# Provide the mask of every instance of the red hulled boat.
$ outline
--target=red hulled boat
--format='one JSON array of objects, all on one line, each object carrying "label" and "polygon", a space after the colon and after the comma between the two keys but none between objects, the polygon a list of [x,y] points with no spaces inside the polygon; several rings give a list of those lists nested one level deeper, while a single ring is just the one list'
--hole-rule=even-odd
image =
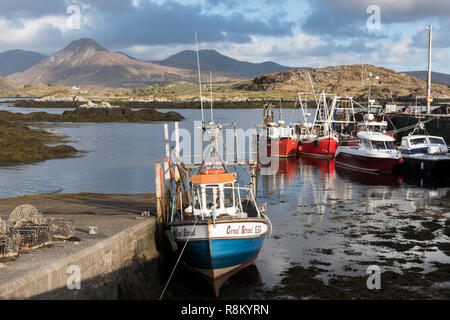
[{"label": "red hulled boat", "polygon": [[272,156],[284,158],[295,157],[297,153],[298,143],[294,129],[294,127],[290,125],[286,125],[283,120],[274,121],[273,106],[270,104],[264,106],[264,116],[261,146],[264,154],[264,151],[267,156]]},{"label": "red hulled boat", "polygon": [[300,104],[303,115],[304,123],[297,126],[299,133],[299,144],[298,153],[299,155],[329,158],[333,158],[337,150],[339,143],[337,130],[347,124],[354,122],[353,102],[351,98],[342,98],[335,95],[327,95],[323,90],[320,95],[320,99],[317,102],[317,108],[313,124],[308,123],[305,114],[306,100],[302,100],[301,96],[299,95]]},{"label": "red hulled boat", "polygon": [[298,151],[300,155],[303,155],[321,157],[332,158],[336,152],[337,148],[338,148],[339,142],[336,136],[332,135],[325,137],[318,137],[307,140],[301,141]]}]

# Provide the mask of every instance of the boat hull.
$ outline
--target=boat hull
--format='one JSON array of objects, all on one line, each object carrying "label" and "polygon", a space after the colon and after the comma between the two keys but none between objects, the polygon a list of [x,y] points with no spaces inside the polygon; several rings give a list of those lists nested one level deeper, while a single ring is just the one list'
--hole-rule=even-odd
[{"label": "boat hull", "polygon": [[393,158],[373,157],[369,156],[357,155],[345,152],[339,152],[336,156],[335,160],[337,165],[345,166],[345,167],[357,170],[372,172],[385,173],[392,173],[396,167],[400,159]]},{"label": "boat hull", "polygon": [[422,174],[429,175],[446,179],[450,179],[450,157],[428,156],[411,156],[403,155],[404,162],[398,165],[398,169],[401,173],[408,174]]},{"label": "boat hull", "polygon": [[266,155],[271,156],[285,158],[295,157],[297,153],[298,141],[290,138],[286,138],[274,139],[267,138],[267,140],[262,145],[263,148],[266,148]]},{"label": "boat hull", "polygon": [[220,288],[224,282],[237,272],[250,265],[255,261],[262,247],[266,235],[268,231],[267,221],[263,218],[248,218],[244,219],[238,219],[231,221],[216,221],[215,225],[210,221],[205,221],[194,226],[195,221],[182,223],[176,225],[172,227],[174,233],[175,239],[181,247],[186,245],[183,257],[187,267],[201,275],[211,284],[216,296],[219,296]]},{"label": "boat hull", "polygon": [[321,137],[323,138],[318,138],[311,140],[303,141],[300,148],[298,150],[299,155],[310,156],[320,157],[327,158],[333,158],[335,154],[339,144],[337,139],[333,137]]}]

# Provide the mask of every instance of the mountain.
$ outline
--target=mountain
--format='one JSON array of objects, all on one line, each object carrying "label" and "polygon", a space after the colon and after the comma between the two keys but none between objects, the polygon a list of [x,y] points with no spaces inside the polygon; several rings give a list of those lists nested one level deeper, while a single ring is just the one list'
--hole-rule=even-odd
[{"label": "mountain", "polygon": [[23,71],[27,69],[36,64],[47,57],[44,55],[37,52],[21,50],[11,50],[0,53],[0,76],[7,76],[14,73]]},{"label": "mountain", "polygon": [[10,81],[2,77],[0,77],[0,90],[7,90],[16,89],[17,87],[17,85],[16,85]]},{"label": "mountain", "polygon": [[[431,74],[431,79],[432,83],[444,84],[445,85],[450,86],[450,74],[446,74],[432,71]],[[408,71],[406,72],[402,72],[404,73],[415,77],[424,81],[427,81],[427,71]]]},{"label": "mountain", "polygon": [[[251,78],[263,74],[277,72],[285,70],[294,69],[290,67],[280,65],[274,62],[253,63],[249,62],[241,61],[231,58],[220,53],[215,50],[199,50],[199,56],[201,71],[207,71],[220,72],[229,74],[240,77]],[[196,52],[192,50],[185,50],[170,56],[166,60],[156,61],[150,61],[160,65],[188,69],[197,70],[197,59]]]},{"label": "mountain", "polygon": [[[156,83],[164,83],[173,81],[188,80],[196,80],[196,73],[192,70],[182,69],[131,59],[123,54],[111,52],[106,49],[92,39],[83,38],[72,42],[65,48],[28,69],[22,72],[13,74],[7,77],[12,81],[22,83],[29,83],[58,84],[71,86],[75,85],[80,86],[125,87],[140,87]],[[226,79],[225,76],[220,79]]]},{"label": "mountain", "polygon": [[[326,93],[350,96],[358,99],[367,100],[370,84],[370,91],[371,97],[378,99],[396,99],[400,97],[407,97],[411,100],[417,96],[426,96],[426,83],[418,78],[386,68],[369,65],[344,65],[340,66],[332,66],[323,68],[301,69],[290,70],[258,76],[251,81],[243,82],[233,85],[236,90],[259,91],[282,91],[287,94],[292,93],[296,93],[300,91],[311,92],[312,90],[309,84],[308,72],[310,73],[316,92],[323,89]],[[432,88],[433,95],[437,97],[450,97],[450,88],[446,86],[433,83]],[[373,75],[371,80],[363,79],[362,74],[369,75],[370,73]]]},{"label": "mountain", "polygon": [[[116,52],[116,53],[124,55],[127,57],[132,60],[143,61],[145,62],[144,60],[141,60],[134,57],[123,52],[119,51]],[[152,61],[147,61],[147,62],[151,62]]]}]

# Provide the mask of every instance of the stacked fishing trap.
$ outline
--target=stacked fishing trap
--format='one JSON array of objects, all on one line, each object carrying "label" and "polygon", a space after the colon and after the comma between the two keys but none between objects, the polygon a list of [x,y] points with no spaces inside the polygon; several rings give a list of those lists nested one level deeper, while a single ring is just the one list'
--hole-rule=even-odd
[{"label": "stacked fishing trap", "polygon": [[73,223],[65,221],[62,219],[48,218],[41,216],[34,206],[28,204],[24,204],[15,208],[10,215],[6,224],[0,217],[0,257],[6,257],[18,255],[20,250],[35,249],[49,244],[55,241],[69,239],[74,235],[74,230]]}]

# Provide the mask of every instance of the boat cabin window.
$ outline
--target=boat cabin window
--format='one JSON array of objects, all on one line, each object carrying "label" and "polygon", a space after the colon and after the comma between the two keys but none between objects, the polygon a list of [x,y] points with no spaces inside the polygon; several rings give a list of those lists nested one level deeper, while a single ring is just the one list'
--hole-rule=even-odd
[{"label": "boat cabin window", "polygon": [[385,149],[385,146],[383,141],[372,141],[372,145],[374,149]]},{"label": "boat cabin window", "polygon": [[391,141],[385,141],[386,149],[391,150],[395,150],[395,146],[393,142]]},{"label": "boat cabin window", "polygon": [[369,141],[365,139],[361,139],[361,142],[365,149],[372,149],[372,147],[370,141]]},{"label": "boat cabin window", "polygon": [[410,144],[413,145],[423,144],[427,144],[426,138],[424,137],[422,138],[418,138],[410,139]]},{"label": "boat cabin window", "polygon": [[233,186],[230,182],[230,184],[225,184],[223,188],[224,188],[223,198],[223,203],[226,208],[233,207],[234,205],[234,197]]},{"label": "boat cabin window", "polygon": [[383,150],[394,150],[395,148],[393,142],[389,141],[372,141],[372,145],[374,149]]},{"label": "boat cabin window", "polygon": [[429,137],[429,140],[431,144],[437,144],[446,145],[444,140],[441,138],[433,137]]},{"label": "boat cabin window", "polygon": [[220,207],[220,191],[218,187],[218,185],[210,185],[205,189],[206,207],[208,209],[212,209],[215,205],[217,209],[218,208]]},{"label": "boat cabin window", "polygon": [[401,144],[401,146],[403,146],[407,147],[408,145],[408,141],[406,139],[402,139]]},{"label": "boat cabin window", "polygon": [[194,209],[201,209],[200,198],[201,200],[201,190],[199,186],[198,185],[194,185],[193,187],[194,199]]}]

